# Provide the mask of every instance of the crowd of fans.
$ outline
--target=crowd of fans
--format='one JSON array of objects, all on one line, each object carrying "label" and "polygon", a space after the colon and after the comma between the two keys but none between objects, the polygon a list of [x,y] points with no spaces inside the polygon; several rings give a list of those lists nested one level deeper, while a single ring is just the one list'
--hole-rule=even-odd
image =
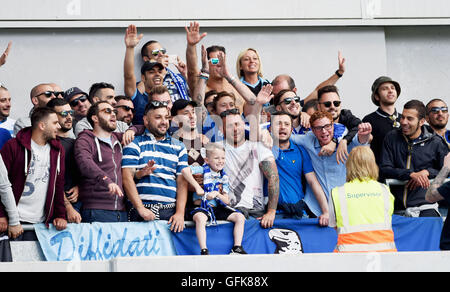
[{"label": "crowd of fans", "polygon": [[[186,220],[195,222],[201,254],[208,254],[205,227],[221,219],[235,223],[233,253],[246,253],[242,245],[245,220],[251,217],[259,219],[263,228],[271,228],[276,218],[317,218],[321,226],[334,226],[330,198],[333,189],[346,184],[346,161],[353,148],[361,146],[370,147],[376,158],[378,182],[390,179],[405,181],[404,185],[389,186],[395,198],[395,213],[407,216],[440,216],[439,207],[446,205],[425,198],[431,182],[444,166],[444,159],[449,151],[448,108],[444,99],[434,99],[425,104],[417,100],[407,101],[401,112],[395,106],[401,92],[401,84],[384,75],[373,81],[371,101],[379,108],[361,119],[341,107],[341,96],[335,84],[345,75],[345,60],[339,52],[337,70],[304,99],[299,98],[294,80],[289,75],[281,74],[269,81],[262,75],[262,61],[256,49],[244,49],[236,61],[236,76],[228,69],[226,49],[222,46],[200,47],[200,59],[197,54],[198,46],[207,35],[200,32],[200,25],[195,22],[186,27],[187,44],[185,64],[179,57],[170,55],[160,42],[151,40],[141,46],[141,76],[135,76],[135,50],[144,38],[133,24],[128,27],[125,34],[124,95],[118,95],[113,85],[105,82],[94,83],[87,92],[75,86],[64,91],[54,83],[39,84],[32,88],[30,98],[33,107],[30,113],[16,121],[10,118],[11,96],[5,84],[0,86],[0,193],[0,232],[8,232],[12,239],[27,239],[21,224],[52,223],[59,230],[66,229],[67,223],[114,222],[167,220],[173,232],[183,232]],[[11,49],[11,42],[0,60],[0,66],[4,64]],[[174,64],[178,72],[169,69],[169,64]]]}]

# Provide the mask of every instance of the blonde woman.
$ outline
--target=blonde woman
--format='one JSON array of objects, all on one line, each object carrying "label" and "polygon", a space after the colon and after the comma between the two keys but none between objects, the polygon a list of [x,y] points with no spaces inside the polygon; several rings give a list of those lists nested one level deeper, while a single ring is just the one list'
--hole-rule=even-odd
[{"label": "blonde woman", "polygon": [[238,55],[236,66],[237,74],[241,82],[243,83],[257,96],[259,92],[263,86],[270,83],[269,81],[263,78],[261,60],[259,54],[255,49],[251,48],[247,48]]},{"label": "blonde woman", "polygon": [[392,230],[392,216],[394,208],[394,198],[387,186],[378,182],[378,177],[379,171],[372,150],[367,146],[357,146],[351,152],[346,163],[347,175],[346,182],[343,186],[334,188],[332,191],[330,202],[330,215],[329,226],[336,228],[338,235],[338,239],[335,252],[393,252],[397,251],[394,240],[394,234]]}]

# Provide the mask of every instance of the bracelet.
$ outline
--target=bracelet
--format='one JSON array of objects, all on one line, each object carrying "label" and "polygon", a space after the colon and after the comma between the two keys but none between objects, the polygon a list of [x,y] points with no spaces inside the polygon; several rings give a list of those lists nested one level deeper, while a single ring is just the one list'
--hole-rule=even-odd
[{"label": "bracelet", "polygon": [[235,81],[236,83],[236,78],[233,76],[230,77],[225,79],[232,85],[234,85]]},{"label": "bracelet", "polygon": [[198,77],[202,79],[207,80],[209,79],[209,74],[204,72],[202,72]]},{"label": "bracelet", "polygon": [[337,70],[336,70],[335,74],[340,78],[344,75],[339,73],[339,69]]}]

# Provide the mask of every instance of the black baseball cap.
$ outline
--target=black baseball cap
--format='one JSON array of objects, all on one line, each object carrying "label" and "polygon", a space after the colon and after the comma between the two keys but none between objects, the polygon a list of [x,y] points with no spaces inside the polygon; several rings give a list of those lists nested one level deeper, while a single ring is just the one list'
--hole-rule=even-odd
[{"label": "black baseball cap", "polygon": [[197,107],[197,103],[193,101],[183,99],[179,99],[174,102],[172,107],[171,112],[172,117],[174,117],[176,116],[178,111],[183,109],[187,107],[189,105],[193,106],[194,108]]},{"label": "black baseball cap", "polygon": [[156,66],[160,68],[160,69],[164,69],[165,68],[161,63],[155,62],[151,62],[147,61],[142,65],[141,70],[141,74],[144,75],[145,73],[146,72],[153,69]]}]

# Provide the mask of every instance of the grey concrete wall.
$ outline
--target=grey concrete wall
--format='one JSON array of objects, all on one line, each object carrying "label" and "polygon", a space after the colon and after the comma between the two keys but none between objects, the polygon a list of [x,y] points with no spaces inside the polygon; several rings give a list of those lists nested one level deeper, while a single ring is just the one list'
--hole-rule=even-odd
[{"label": "grey concrete wall", "polygon": [[[344,78],[338,84],[344,99],[344,106],[351,107],[358,104],[361,98],[366,99],[370,94],[369,90],[372,81],[380,74],[385,74],[386,70],[384,32],[382,28],[362,27],[313,28],[295,27],[247,28],[204,28],[208,35],[204,40],[205,45],[221,44],[227,48],[228,55],[227,62],[234,73],[237,55],[248,46],[258,50],[261,55],[265,77],[271,81],[277,74],[286,73],[294,77],[301,96],[305,97],[322,81],[331,76],[338,67],[337,55],[338,49],[342,51],[347,60],[347,71]],[[54,82],[66,89],[72,86],[77,86],[87,91],[92,83],[102,81],[109,82],[115,85],[118,94],[123,92],[124,29],[116,28],[70,29],[0,29],[0,49],[5,48],[10,39],[14,42],[7,64],[0,68],[0,81],[8,87],[13,98],[12,118],[17,118],[24,115],[31,107],[29,92],[34,85],[43,82]],[[159,40],[168,50],[169,54],[177,54],[185,60],[186,39],[184,28],[142,28],[138,31],[145,34],[143,42],[152,39]],[[140,64],[139,55],[140,46],[136,51],[136,64]],[[355,107],[355,112],[363,114],[366,109]],[[135,72],[140,76],[138,67]]]}]

